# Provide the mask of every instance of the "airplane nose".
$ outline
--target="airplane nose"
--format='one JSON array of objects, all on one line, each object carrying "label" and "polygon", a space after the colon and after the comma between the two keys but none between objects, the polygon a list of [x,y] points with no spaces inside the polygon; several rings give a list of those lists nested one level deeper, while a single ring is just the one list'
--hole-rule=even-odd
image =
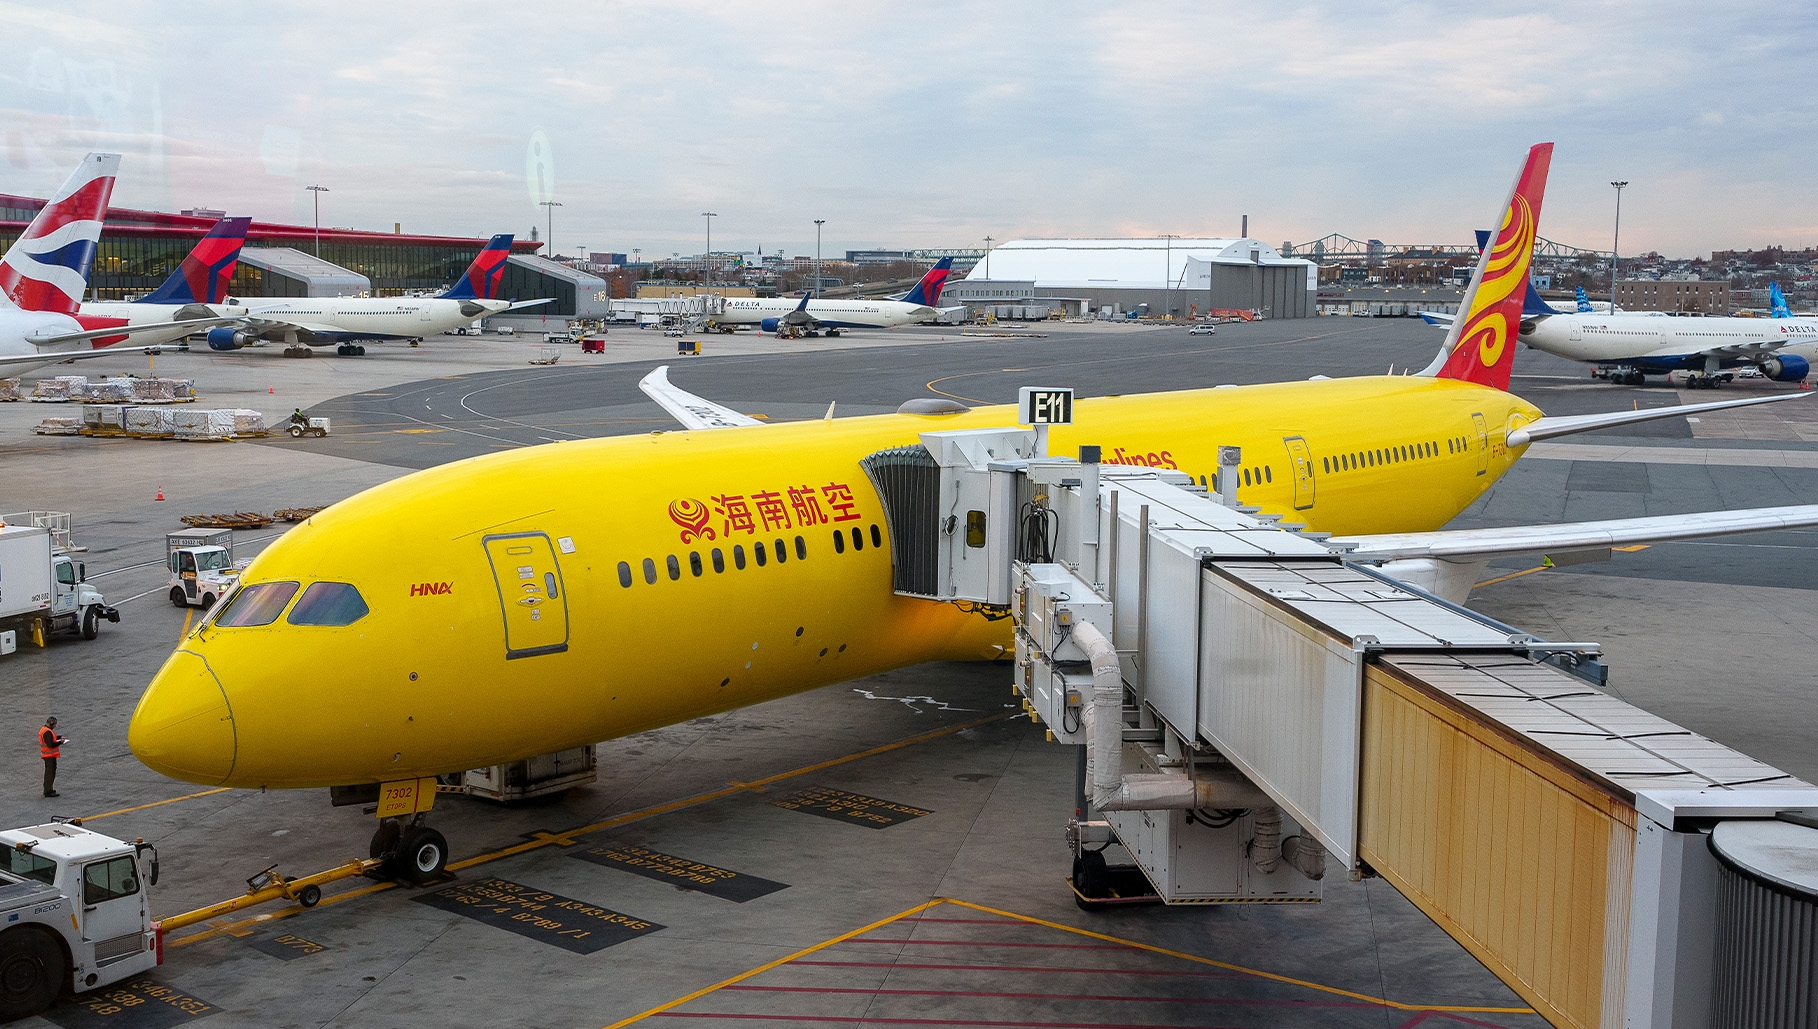
[{"label": "airplane nose", "polygon": [[237,763],[237,737],[232,713],[222,685],[202,656],[181,649],[168,659],[140,700],[128,728],[128,744],[136,756],[151,769],[177,779],[211,785],[224,783]]}]

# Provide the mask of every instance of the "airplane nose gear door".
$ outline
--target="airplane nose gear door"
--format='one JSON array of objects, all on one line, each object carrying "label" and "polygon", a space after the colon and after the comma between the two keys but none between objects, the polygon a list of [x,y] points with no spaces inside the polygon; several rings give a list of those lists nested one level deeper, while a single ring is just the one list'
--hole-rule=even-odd
[{"label": "airplane nose gear door", "polygon": [[554,550],[548,537],[543,532],[488,536],[483,540],[494,575],[503,612],[507,660],[566,651],[568,642],[567,600]]},{"label": "airplane nose gear door", "polygon": [[1309,445],[1300,436],[1283,439],[1292,463],[1295,486],[1294,506],[1296,510],[1305,510],[1313,507],[1315,495],[1315,485]]}]

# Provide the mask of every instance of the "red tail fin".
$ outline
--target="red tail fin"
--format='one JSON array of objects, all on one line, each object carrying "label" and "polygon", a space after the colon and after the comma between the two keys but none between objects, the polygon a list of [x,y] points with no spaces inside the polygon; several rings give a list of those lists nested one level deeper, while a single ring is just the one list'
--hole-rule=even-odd
[{"label": "red tail fin", "polygon": [[1448,357],[1438,377],[1460,379],[1503,390],[1508,389],[1546,180],[1554,144],[1544,143],[1532,146],[1513,188],[1493,243],[1484,249],[1447,339]]}]

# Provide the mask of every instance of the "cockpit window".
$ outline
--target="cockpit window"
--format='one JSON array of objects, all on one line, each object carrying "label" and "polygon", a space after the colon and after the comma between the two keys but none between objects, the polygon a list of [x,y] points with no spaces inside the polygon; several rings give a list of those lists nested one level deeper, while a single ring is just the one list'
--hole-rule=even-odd
[{"label": "cockpit window", "polygon": [[275,621],[298,590],[299,584],[295,582],[271,582],[244,586],[232,596],[214,623],[217,627],[252,627],[268,625]]},{"label": "cockpit window", "polygon": [[287,621],[295,625],[326,626],[345,626],[357,621],[368,613],[369,609],[357,589],[350,584],[331,582],[317,582],[308,587],[288,616]]}]

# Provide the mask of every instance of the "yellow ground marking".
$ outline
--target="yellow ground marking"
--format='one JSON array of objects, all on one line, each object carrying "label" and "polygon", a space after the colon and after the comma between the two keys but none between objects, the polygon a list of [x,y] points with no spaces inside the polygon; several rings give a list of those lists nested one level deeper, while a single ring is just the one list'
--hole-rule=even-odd
[{"label": "yellow ground marking", "polygon": [[195,609],[186,606],[186,613],[183,627],[179,635],[179,639],[186,637],[190,630],[193,619]]},{"label": "yellow ground marking", "polygon": [[229,791],[230,787],[219,787],[187,795],[148,803],[84,817],[83,822],[134,812],[160,806],[222,793]]},{"label": "yellow ground marking", "polygon": [[[934,730],[911,737],[751,781],[731,783],[726,788],[631,812],[562,833],[538,833],[535,838],[516,845],[448,864],[447,871],[458,871],[552,845],[571,846],[577,837],[745,792],[760,792],[770,784],[903,748],[1020,715],[1012,712],[1003,712]],[[299,914],[308,909],[297,905],[231,923],[217,926],[167,942],[167,946],[180,946],[269,921]],[[319,907],[391,889],[395,883],[383,882],[321,898]]]},{"label": "yellow ground marking", "polygon": [[[1516,578],[1555,567],[1551,562],[1480,582],[1474,584],[1473,588],[1478,588],[1503,582]],[[1644,544],[1612,547],[1613,552],[1633,553],[1648,549],[1652,545]]]},{"label": "yellow ground marking", "polygon": [[938,898],[943,902],[970,909],[1174,958],[1399,1010],[1463,1013],[1488,1013],[1531,1014],[1536,1013],[1530,1007],[1457,1006],[1409,1004],[1216,960],[1003,910],[951,898]]},{"label": "yellow ground marking", "polygon": [[604,1029],[618,1029],[671,1009],[765,972],[903,919],[920,913],[943,902],[941,898],[937,898],[854,930],[849,931],[663,1004],[609,1025]]},{"label": "yellow ground marking", "polygon": [[445,430],[437,428],[404,428],[391,431],[402,434],[428,434],[444,432]]}]

